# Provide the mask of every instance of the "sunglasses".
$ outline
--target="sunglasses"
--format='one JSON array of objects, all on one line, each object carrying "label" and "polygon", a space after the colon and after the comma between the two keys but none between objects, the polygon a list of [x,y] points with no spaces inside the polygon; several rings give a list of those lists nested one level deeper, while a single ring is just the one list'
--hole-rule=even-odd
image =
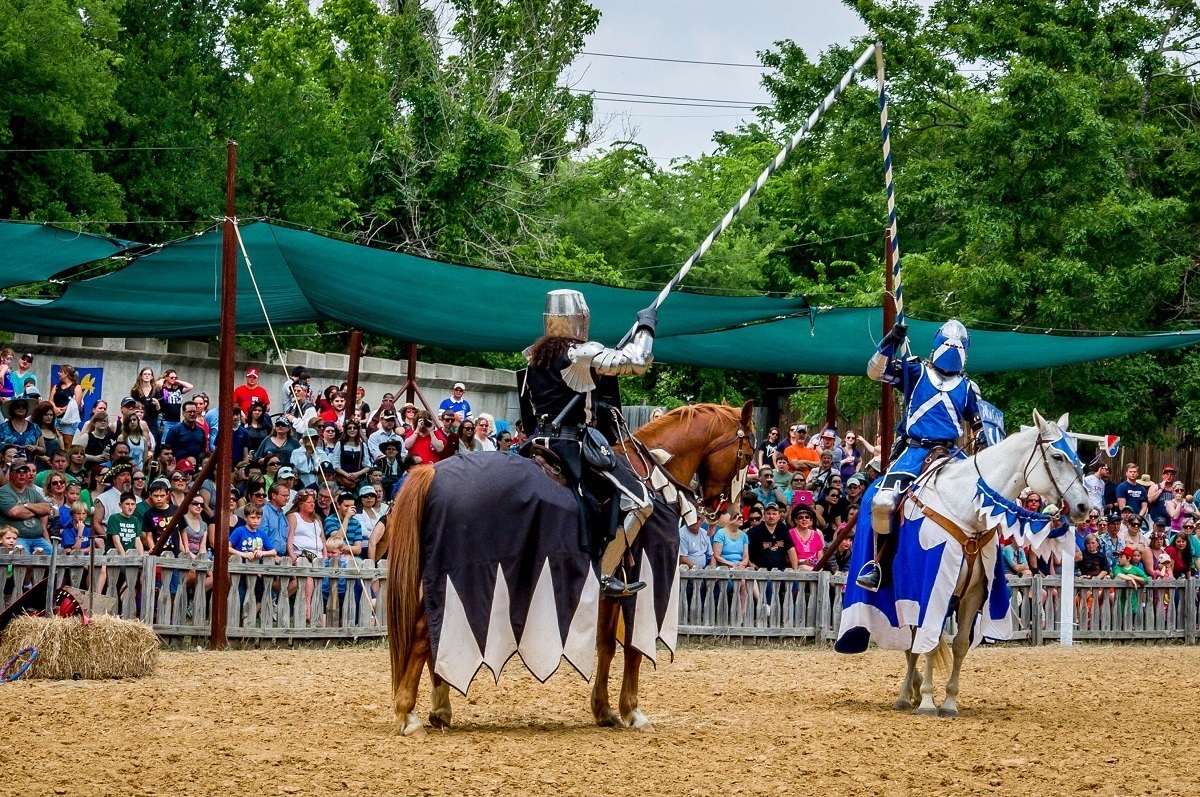
[{"label": "sunglasses", "polygon": [[182,476],[178,476],[174,477],[170,477],[172,482],[178,482],[185,483],[187,480],[187,478]]},{"label": "sunglasses", "polygon": [[763,515],[759,514],[753,514],[749,516],[750,521],[751,520],[761,520]]},{"label": "sunglasses", "polygon": [[266,493],[261,491],[257,492],[253,493],[252,492],[251,497],[265,497]]},{"label": "sunglasses", "polygon": [[196,500],[191,502],[191,506],[196,506],[203,507],[205,503],[201,500]]},{"label": "sunglasses", "polygon": [[132,477],[134,482],[135,481],[145,481],[146,477],[143,475],[136,475]]}]

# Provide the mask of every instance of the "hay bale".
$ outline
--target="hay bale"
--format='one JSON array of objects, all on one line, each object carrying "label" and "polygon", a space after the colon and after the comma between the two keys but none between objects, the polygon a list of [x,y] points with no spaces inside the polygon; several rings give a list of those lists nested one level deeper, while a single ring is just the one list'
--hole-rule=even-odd
[{"label": "hay bale", "polygon": [[0,664],[7,661],[19,650],[30,645],[36,646],[40,653],[25,677],[48,679],[102,679],[140,677],[155,672],[160,642],[151,628],[142,623],[105,615],[93,616],[85,626],[79,617],[40,617],[25,615],[13,619],[0,640]]}]

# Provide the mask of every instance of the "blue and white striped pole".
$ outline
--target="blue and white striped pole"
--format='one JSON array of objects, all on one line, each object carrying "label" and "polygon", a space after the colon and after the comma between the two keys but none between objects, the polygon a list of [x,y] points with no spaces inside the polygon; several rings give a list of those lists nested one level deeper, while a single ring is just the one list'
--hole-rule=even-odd
[{"label": "blue and white striped pole", "polygon": [[[890,147],[890,129],[888,117],[888,103],[883,61],[883,47],[881,41],[874,45],[876,59],[881,119],[881,128],[888,221],[887,221],[891,251],[894,305],[897,323],[904,323],[903,294],[900,249],[898,239],[898,221],[895,203],[893,168]],[[906,338],[903,346],[904,350],[908,350],[908,342]]]},{"label": "blue and white striped pole", "polygon": [[[698,259],[705,254],[719,235],[730,226],[733,220],[749,203],[752,198],[783,163],[791,152],[810,131],[860,70],[866,65],[872,55],[880,46],[875,44],[864,50],[854,64],[842,77],[837,84],[822,100],[817,107],[771,162],[712,231],[708,235],[693,254],[687,259],[679,271],[662,289],[651,306],[658,309],[670,293],[687,274]],[[621,345],[629,339],[636,329],[636,325],[624,338]]]}]

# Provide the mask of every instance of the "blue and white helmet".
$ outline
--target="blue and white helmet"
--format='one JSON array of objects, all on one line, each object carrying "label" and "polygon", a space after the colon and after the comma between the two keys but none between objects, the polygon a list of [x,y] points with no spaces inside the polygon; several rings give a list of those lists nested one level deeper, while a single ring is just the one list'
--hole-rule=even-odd
[{"label": "blue and white helmet", "polygon": [[934,336],[933,345],[933,350],[930,360],[931,364],[940,371],[949,374],[961,374],[965,369],[970,340],[968,332],[961,322],[952,319],[941,326]]}]

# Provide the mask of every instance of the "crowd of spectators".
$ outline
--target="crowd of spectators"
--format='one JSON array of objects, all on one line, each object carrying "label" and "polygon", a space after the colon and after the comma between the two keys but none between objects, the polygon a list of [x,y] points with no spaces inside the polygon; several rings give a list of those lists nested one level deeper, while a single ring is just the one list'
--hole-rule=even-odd
[{"label": "crowd of spectators", "polygon": [[[306,369],[297,367],[278,402],[261,384],[258,369],[248,368],[233,395],[233,493],[221,502],[211,479],[194,484],[217,444],[218,409],[175,370],[142,369],[126,395],[94,401],[85,419],[83,391],[74,368],[62,365],[44,400],[32,368],[35,355],[0,350],[0,538],[27,552],[48,552],[54,543],[71,552],[111,549],[120,552],[149,551],[191,491],[194,495],[174,532],[162,544],[176,556],[209,557],[214,544],[217,512],[230,513],[230,553],[241,558],[375,559],[388,507],[410,467],[477,450],[515,451],[522,441],[519,428],[473,410],[460,382],[432,413],[385,393],[373,411],[360,387],[352,401],[344,384],[315,388]],[[862,493],[881,470],[878,446],[854,434],[795,423],[785,433],[771,426],[758,444],[741,503],[710,523],[680,529],[680,565],[691,568],[776,569],[846,571]],[[1075,529],[1077,574],[1082,578],[1120,578],[1140,585],[1157,579],[1196,575],[1200,566],[1199,507],[1169,465],[1157,481],[1127,463],[1121,482],[1114,482],[1109,464],[1101,461],[1085,479],[1093,510]],[[1062,562],[1021,550],[1009,541],[1001,550],[1006,573],[1055,575]],[[1062,517],[1035,492],[1020,496],[1024,507]]]},{"label": "crowd of spectators", "polygon": [[689,568],[720,567],[748,569],[846,572],[861,498],[868,484],[881,473],[878,446],[849,431],[840,437],[832,427],[810,435],[807,423],[791,424],[784,439],[776,427],[768,428],[756,450],[740,505],[722,513],[712,525],[703,521],[681,530],[680,565]]},{"label": "crowd of spectators", "polygon": [[[156,376],[150,367],[142,369],[125,396],[96,400],[84,418],[84,395],[75,369],[62,365],[45,401],[30,370],[34,357],[25,353],[14,368],[11,349],[0,353],[0,384],[10,387],[0,397],[0,538],[8,549],[48,554],[54,544],[71,553],[112,550],[121,553],[166,550],[178,557],[209,557],[214,547],[217,513],[228,514],[230,554],[242,559],[377,560],[386,513],[409,468],[472,450],[515,450],[520,432],[484,413],[474,414],[459,382],[434,415],[387,392],[373,411],[360,388],[352,401],[345,384],[316,389],[306,368],[294,368],[283,397],[277,401],[261,384],[258,369],[248,368],[233,395],[232,492],[218,497],[213,479],[200,477],[216,448],[219,412],[207,396],[170,367]],[[182,506],[184,510],[169,536],[162,534]]]}]

